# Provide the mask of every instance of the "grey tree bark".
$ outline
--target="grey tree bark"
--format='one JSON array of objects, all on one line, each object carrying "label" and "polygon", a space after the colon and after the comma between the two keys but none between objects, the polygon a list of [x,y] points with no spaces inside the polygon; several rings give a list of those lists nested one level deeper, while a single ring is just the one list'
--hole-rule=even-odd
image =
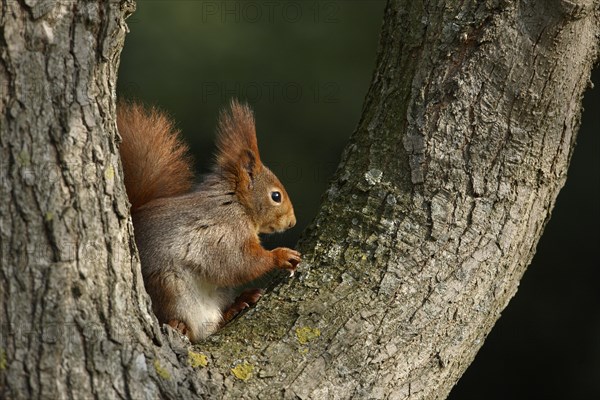
[{"label": "grey tree bark", "polygon": [[299,245],[305,257],[299,276],[276,287],[253,309],[206,342],[191,348],[169,329],[161,331],[151,313],[140,272],[118,158],[115,113],[116,73],[126,30],[125,19],[134,9],[133,1],[83,1],[3,0],[0,9],[0,238],[0,398],[208,398],[444,398],[472,360],[500,314],[516,290],[565,179],[579,123],[581,98],[598,54],[600,9],[594,0],[505,1],[465,2],[390,0],[386,8],[377,65],[358,128],[352,136],[319,213]]}]

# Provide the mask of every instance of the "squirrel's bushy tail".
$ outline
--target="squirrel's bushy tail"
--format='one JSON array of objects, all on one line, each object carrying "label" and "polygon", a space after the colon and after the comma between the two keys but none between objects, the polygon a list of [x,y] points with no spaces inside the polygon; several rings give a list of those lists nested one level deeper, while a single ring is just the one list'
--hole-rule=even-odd
[{"label": "squirrel's bushy tail", "polygon": [[166,115],[155,108],[146,108],[139,104],[132,102],[119,101],[117,105],[117,126],[122,139],[120,151],[127,194],[132,205],[132,211],[157,198],[170,197],[184,194],[190,191],[193,184],[193,172],[192,161],[188,154],[188,148],[179,137],[179,131],[174,128],[173,123]]}]

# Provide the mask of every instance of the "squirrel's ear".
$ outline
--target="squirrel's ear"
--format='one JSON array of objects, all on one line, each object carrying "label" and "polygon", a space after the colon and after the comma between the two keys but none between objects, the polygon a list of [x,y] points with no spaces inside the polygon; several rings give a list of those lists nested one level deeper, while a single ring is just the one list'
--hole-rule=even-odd
[{"label": "squirrel's ear", "polygon": [[255,171],[256,173],[257,161],[253,152],[247,150],[241,154],[239,162],[240,167],[246,172],[248,176],[251,184],[254,179]]},{"label": "squirrel's ear", "polygon": [[241,104],[235,99],[230,102],[230,107],[222,112],[219,119],[217,131],[218,132],[217,141],[218,152],[216,159],[218,168],[236,174],[245,171],[249,176],[251,181],[261,165],[256,136],[255,123],[253,113],[247,104]]}]

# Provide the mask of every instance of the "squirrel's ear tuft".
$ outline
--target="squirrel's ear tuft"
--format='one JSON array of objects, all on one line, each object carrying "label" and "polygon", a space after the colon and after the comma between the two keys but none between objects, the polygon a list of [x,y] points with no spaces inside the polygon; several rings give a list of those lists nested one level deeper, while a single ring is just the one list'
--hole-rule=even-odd
[{"label": "squirrel's ear tuft", "polygon": [[230,104],[229,108],[222,111],[219,118],[217,130],[217,146],[218,150],[216,158],[217,168],[237,175],[243,171],[247,172],[251,179],[261,165],[256,136],[255,123],[253,113],[247,104],[240,104],[237,100],[233,99]]}]

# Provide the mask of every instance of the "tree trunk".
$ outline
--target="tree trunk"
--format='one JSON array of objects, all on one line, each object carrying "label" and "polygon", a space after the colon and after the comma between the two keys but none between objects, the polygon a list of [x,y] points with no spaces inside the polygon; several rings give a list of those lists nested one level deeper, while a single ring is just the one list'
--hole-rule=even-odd
[{"label": "tree trunk", "polygon": [[319,213],[299,246],[305,257],[298,276],[275,288],[255,308],[194,349],[168,329],[160,332],[141,281],[116,144],[115,95],[116,73],[126,28],[124,18],[134,9],[131,1],[54,2],[27,0],[2,2],[0,18],[0,194],[3,201],[0,205],[0,398],[185,398],[191,396],[237,398],[444,398],[462,374],[517,288],[564,181],[579,122],[581,98],[598,52],[600,10],[593,0],[506,1],[464,2],[390,0],[386,9],[377,66],[359,125],[352,137]]}]

